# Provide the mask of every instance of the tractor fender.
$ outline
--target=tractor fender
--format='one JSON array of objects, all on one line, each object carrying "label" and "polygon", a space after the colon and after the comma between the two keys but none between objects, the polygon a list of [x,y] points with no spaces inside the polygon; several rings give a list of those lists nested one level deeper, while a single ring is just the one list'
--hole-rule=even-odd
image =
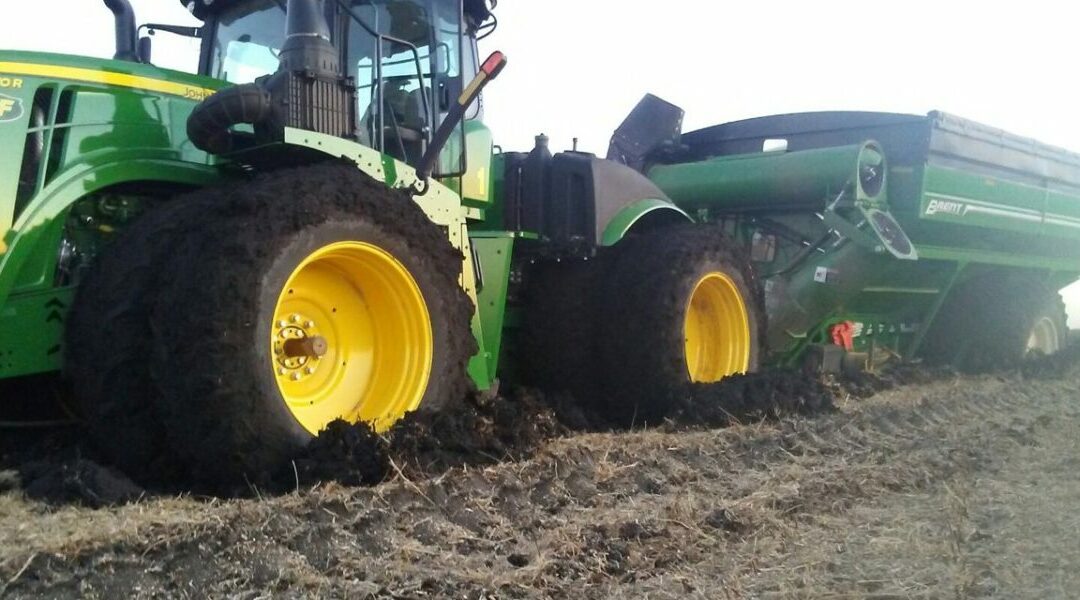
[{"label": "tractor fender", "polygon": [[617,243],[631,231],[639,232],[674,223],[693,222],[693,218],[684,211],[669,201],[655,198],[646,198],[634,202],[620,209],[606,224],[601,235],[600,246],[611,246]]},{"label": "tractor fender", "polygon": [[[64,223],[63,216],[73,203],[90,194],[119,184],[135,182],[150,182],[192,187],[204,186],[222,179],[221,171],[211,166],[161,157],[148,156],[145,150],[116,152],[108,161],[77,165],[62,172],[34,198],[30,202],[10,231],[5,234],[7,250],[0,255],[0,304],[10,293],[17,284],[19,288],[45,286],[50,282],[51,269],[55,262],[55,248],[38,255],[38,247],[58,244]],[[49,256],[48,260],[34,260],[34,256]],[[33,268],[34,272],[23,273],[24,268]]]}]

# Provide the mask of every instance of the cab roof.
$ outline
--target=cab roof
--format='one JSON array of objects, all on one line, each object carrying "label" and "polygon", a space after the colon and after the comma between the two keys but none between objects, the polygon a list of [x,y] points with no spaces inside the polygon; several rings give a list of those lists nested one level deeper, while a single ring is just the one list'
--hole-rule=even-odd
[{"label": "cab roof", "polygon": [[[238,4],[246,0],[181,0],[181,4],[198,19],[204,20],[212,13]],[[492,15],[491,10],[497,5],[497,0],[463,0],[463,11],[477,23],[483,23]]]}]

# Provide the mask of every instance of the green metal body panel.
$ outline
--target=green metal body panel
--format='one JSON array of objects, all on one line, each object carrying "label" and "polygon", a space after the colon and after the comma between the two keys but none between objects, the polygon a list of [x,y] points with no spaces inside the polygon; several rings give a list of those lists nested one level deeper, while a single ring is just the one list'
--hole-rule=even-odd
[{"label": "green metal body panel", "polygon": [[477,338],[482,340],[482,350],[475,360],[482,359],[487,373],[494,376],[502,372],[501,365],[501,354],[506,322],[507,298],[516,237],[512,232],[475,232],[471,237],[480,267],[481,278],[477,298],[479,334]]},{"label": "green metal body panel", "polygon": [[483,212],[493,202],[492,187],[493,174],[491,169],[493,145],[492,134],[489,128],[477,119],[464,122],[465,145],[463,150],[457,136],[451,136],[443,155],[464,150],[466,159],[465,172],[460,175],[437,177],[440,182],[462,198],[462,203],[472,210],[473,218],[482,218]]},{"label": "green metal body panel", "polygon": [[473,227],[473,231],[503,231],[505,222],[504,213],[505,204],[503,200],[505,196],[504,186],[506,169],[505,156],[500,152],[492,154],[490,161],[490,171],[489,178],[491,194],[490,193],[491,202],[484,208],[484,218],[476,223]]},{"label": "green metal body panel", "polygon": [[[222,177],[212,159],[186,142],[186,119],[196,102],[220,84],[212,80],[142,65],[88,58],[0,50],[0,93],[14,100],[17,109],[0,120],[0,260],[0,356],[0,378],[59,369],[62,322],[70,302],[71,288],[55,287],[58,254],[71,206],[81,199],[131,182],[152,182],[182,189],[206,185]],[[37,141],[40,153],[36,160],[26,160],[24,151]]]},{"label": "green metal body panel", "polygon": [[461,178],[461,186],[460,193],[466,206],[482,209],[488,208],[494,200],[493,189],[494,172],[493,167],[493,138],[490,129],[479,120],[468,120],[464,124],[466,143],[466,172]]},{"label": "green metal body panel", "polygon": [[62,366],[62,339],[64,331],[64,316],[71,305],[74,289],[69,286],[13,295],[0,308],[0,354],[0,378],[59,370]]},{"label": "green metal body panel", "polygon": [[647,215],[663,212],[670,213],[693,223],[693,218],[682,209],[668,200],[646,198],[633,203],[620,210],[605,226],[601,238],[601,246],[612,246],[619,242],[630,231]]}]

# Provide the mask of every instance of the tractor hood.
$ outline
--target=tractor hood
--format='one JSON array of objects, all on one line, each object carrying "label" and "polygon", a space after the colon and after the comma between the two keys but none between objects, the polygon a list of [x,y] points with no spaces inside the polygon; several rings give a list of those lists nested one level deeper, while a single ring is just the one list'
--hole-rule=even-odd
[{"label": "tractor hood", "polygon": [[7,80],[7,86],[0,87],[0,94],[15,91],[32,96],[37,86],[44,82],[58,81],[102,85],[117,88],[175,96],[192,100],[201,100],[226,84],[214,79],[140,63],[82,56],[36,52],[0,50],[0,80]]}]

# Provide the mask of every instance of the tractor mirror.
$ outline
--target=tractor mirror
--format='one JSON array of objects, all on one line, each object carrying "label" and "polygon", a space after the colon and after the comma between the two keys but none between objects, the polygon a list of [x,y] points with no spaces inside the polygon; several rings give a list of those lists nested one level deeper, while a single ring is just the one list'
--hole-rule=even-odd
[{"label": "tractor mirror", "polygon": [[145,64],[151,64],[152,58],[152,38],[149,36],[143,36],[139,38],[137,50],[139,58],[139,61]]}]

